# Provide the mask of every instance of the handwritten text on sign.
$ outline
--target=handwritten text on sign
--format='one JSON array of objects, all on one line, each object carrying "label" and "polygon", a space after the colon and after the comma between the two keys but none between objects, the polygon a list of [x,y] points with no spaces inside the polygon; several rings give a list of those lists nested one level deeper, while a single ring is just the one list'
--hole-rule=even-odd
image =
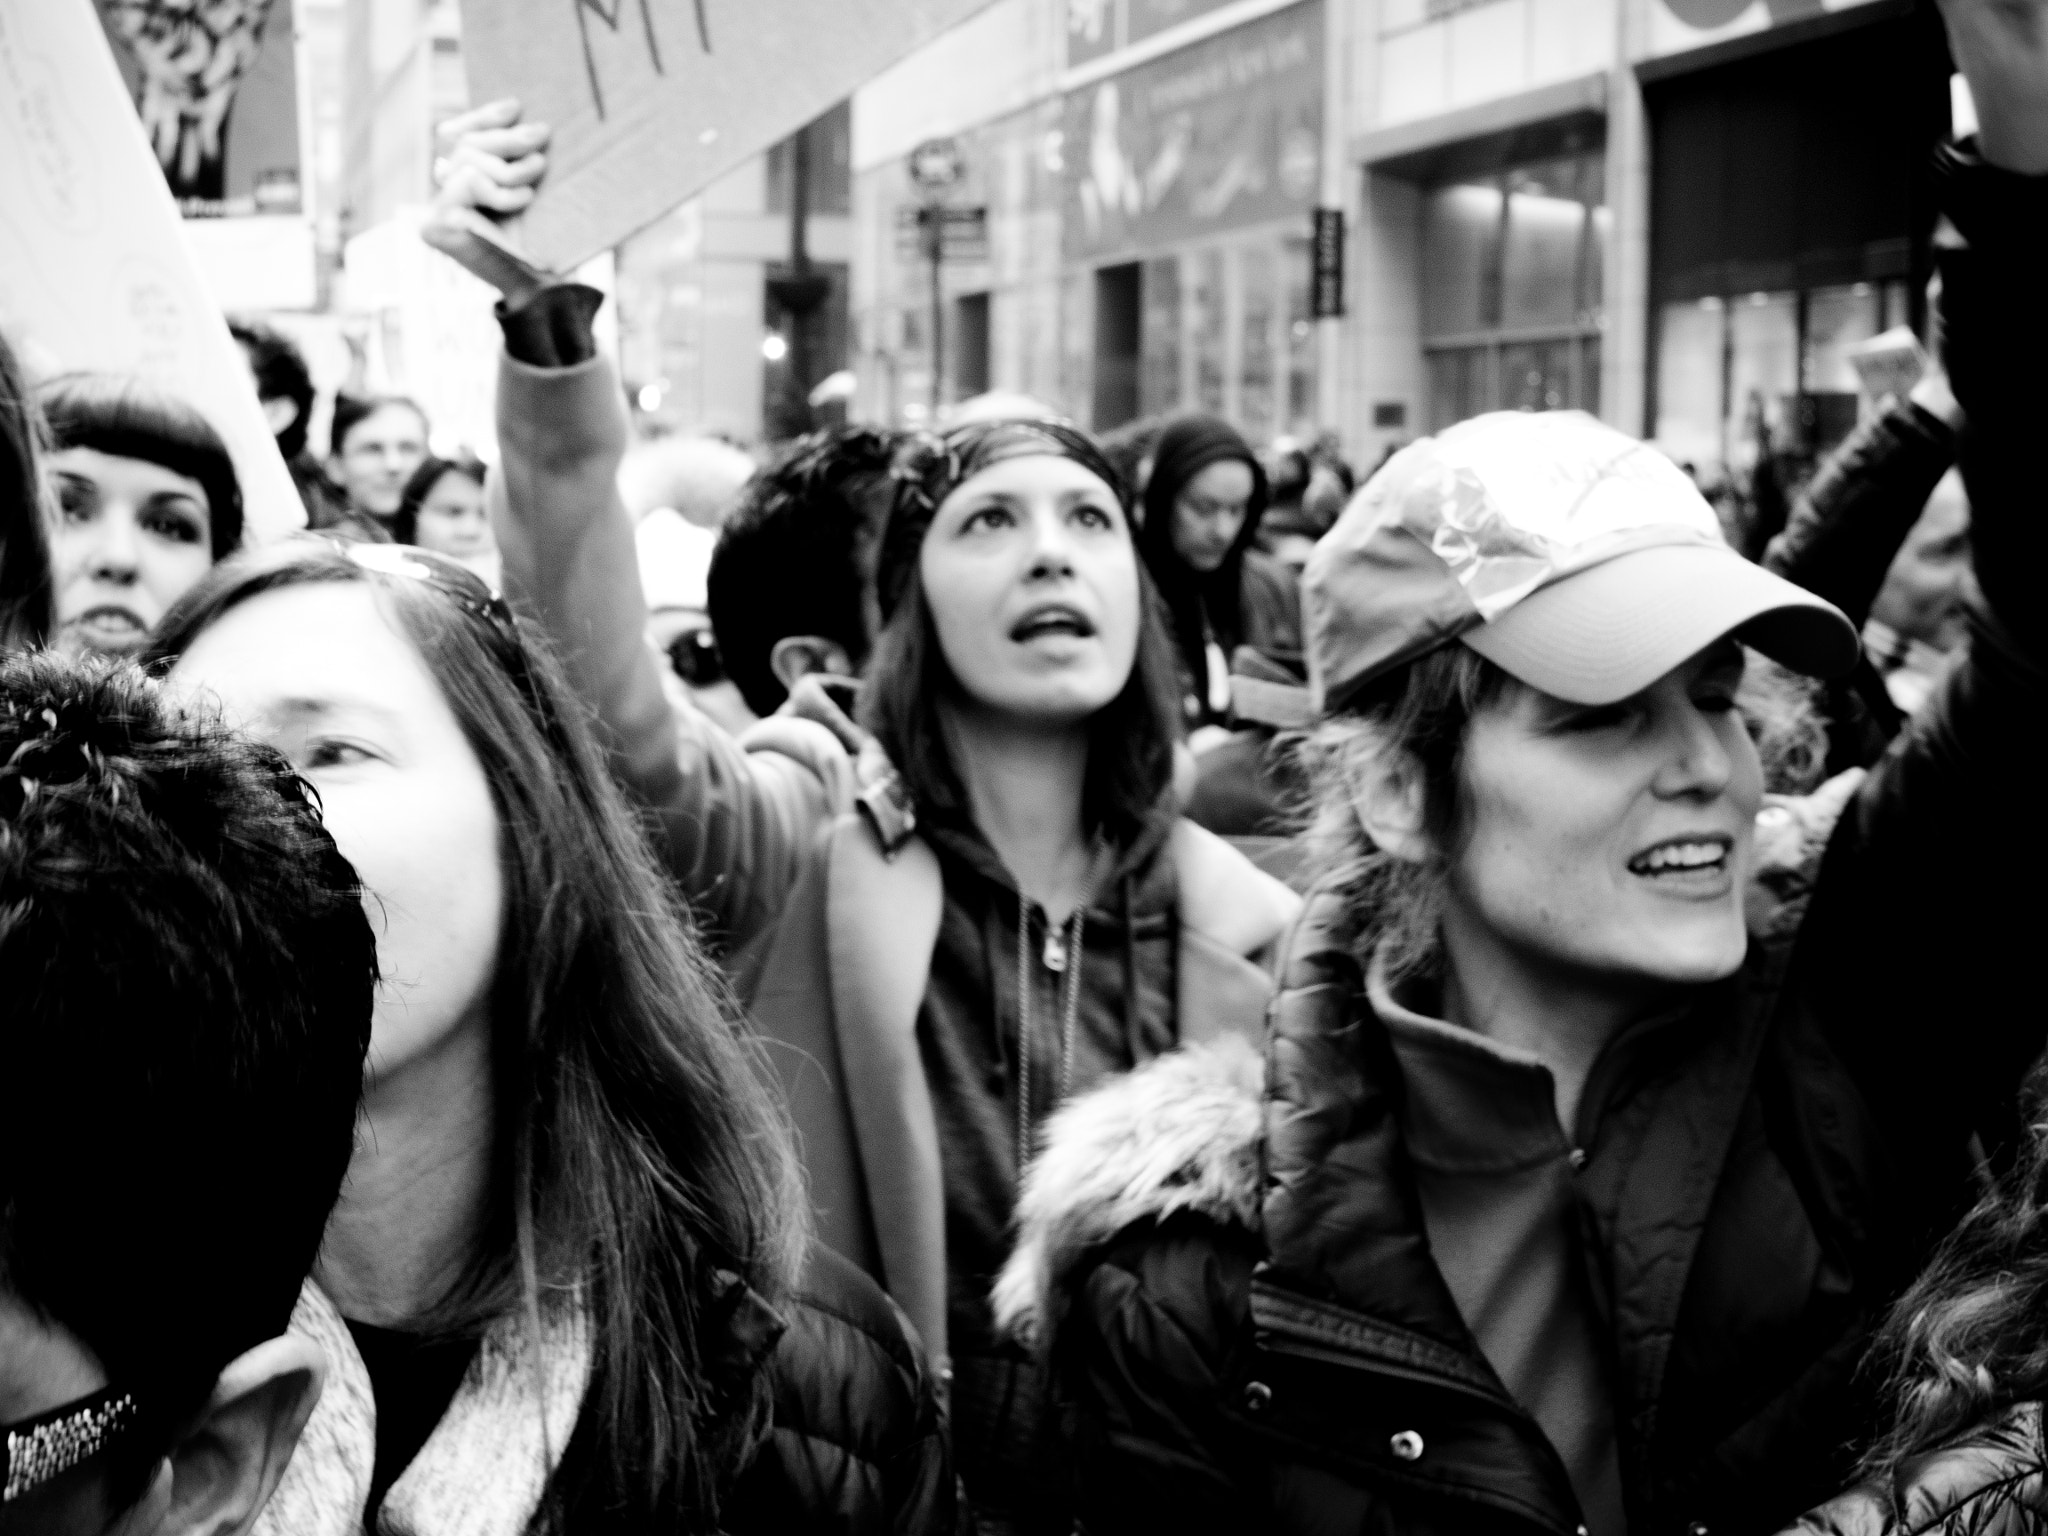
[{"label": "handwritten text on sign", "polygon": [[988,4],[990,0],[464,0],[464,48],[473,101],[517,96],[529,119],[554,128],[548,178],[515,232],[517,241],[536,265],[563,270],[618,242],[720,176],[805,125],[915,47]]}]

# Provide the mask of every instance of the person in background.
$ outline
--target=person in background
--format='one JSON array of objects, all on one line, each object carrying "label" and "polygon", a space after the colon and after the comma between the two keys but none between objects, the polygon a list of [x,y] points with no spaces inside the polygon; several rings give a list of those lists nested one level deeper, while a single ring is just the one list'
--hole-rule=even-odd
[{"label": "person in background", "polygon": [[648,614],[647,639],[666,662],[665,686],[682,691],[689,704],[737,736],[757,721],[741,691],[726,674],[722,651],[708,614],[707,575],[717,538],[709,531],[687,521],[673,509],[659,506],[639,520],[634,533],[642,590]]},{"label": "person in background", "polygon": [[363,1131],[295,1326],[329,1351],[337,1377],[261,1526],[279,1536],[382,1530],[649,1530],[938,1532],[952,1528],[953,1488],[932,1384],[904,1327],[872,1284],[811,1244],[788,1123],[644,843],[556,666],[503,601],[462,565],[414,547],[283,540],[221,567],[170,616],[150,657],[176,695],[211,699],[308,780],[378,919],[378,991]]},{"label": "person in background", "polygon": [[1183,680],[1183,720],[1189,730],[1227,724],[1230,705],[1230,657],[1240,644],[1268,653],[1298,654],[1302,648],[1299,602],[1293,575],[1253,547],[1268,499],[1264,470],[1243,437],[1219,418],[1186,414],[1167,423],[1153,447],[1151,473],[1144,492],[1145,520],[1139,545],[1171,619]]},{"label": "person in background", "polygon": [[39,409],[11,345],[0,334],[0,653],[40,645],[52,627],[52,589],[49,536],[49,492],[41,460],[45,447],[45,430]]},{"label": "person in background", "polygon": [[239,482],[223,440],[194,406],[137,377],[108,374],[66,374],[44,382],[37,397],[51,436],[47,467],[59,513],[52,537],[52,570],[56,611],[51,643],[68,654],[92,651],[120,657],[138,653],[174,602],[241,542],[243,513]]},{"label": "person in background", "polygon": [[337,851],[309,791],[275,754],[231,734],[205,713],[180,712],[139,671],[42,653],[0,660],[0,1108],[0,1530],[11,1536],[245,1536],[281,1477],[328,1373],[320,1350],[286,1329],[353,1152],[376,974],[375,944],[355,873]]},{"label": "person in background", "polygon": [[1269,487],[1269,499],[1256,536],[1256,547],[1278,563],[1298,572],[1319,530],[1310,531],[1303,506],[1314,472],[1307,448],[1294,438],[1276,438],[1260,456]]},{"label": "person in background", "polygon": [[428,456],[407,480],[389,530],[394,542],[421,547],[454,559],[477,573],[491,587],[498,585],[498,554],[485,509],[486,467],[471,455],[451,459]]},{"label": "person in background", "polygon": [[857,677],[867,662],[880,621],[872,588],[874,548],[893,487],[889,472],[904,434],[863,426],[834,429],[798,440],[779,460],[749,481],[721,529],[707,575],[707,602],[724,667],[754,713],[765,718],[780,709],[800,676]]},{"label": "person in background", "polygon": [[1134,509],[1141,522],[1144,514],[1144,495],[1151,471],[1155,446],[1161,432],[1171,418],[1163,414],[1138,418],[1099,434],[1099,440],[1105,456],[1115,468],[1134,504]]},{"label": "person in background", "polygon": [[316,390],[304,356],[290,338],[267,322],[253,315],[229,316],[229,329],[249,370],[257,398],[306,511],[308,528],[327,529],[346,516],[337,492],[307,447]]},{"label": "person in background", "polygon": [[424,411],[410,398],[392,395],[358,396],[343,393],[335,399],[330,430],[329,473],[342,495],[345,510],[360,527],[349,531],[381,541],[390,537],[390,522],[396,515],[408,480],[428,455],[428,424]]},{"label": "person in background", "polygon": [[[1289,943],[1264,1060],[1211,1052],[1120,1081],[1055,1129],[1020,1206],[1021,1239],[1001,1308],[1048,1343],[1073,1406],[1082,1521],[1092,1530],[1755,1532],[1772,1530],[1835,1491],[1874,1418],[1862,1369],[1878,1319],[1979,1191],[1976,1123],[2042,1052],[2037,903],[2014,899],[2011,875],[2048,860],[2036,795],[2048,630],[2035,579],[2048,560],[2037,486],[2048,313],[2037,271],[2045,188],[1948,156],[1936,168],[1944,209],[1971,248],[1941,250],[1949,374],[1968,423],[1960,443],[1982,596],[1969,654],[1876,766],[1797,797],[1825,744],[1797,696],[1747,646],[1809,677],[1843,676],[1857,659],[1856,630],[1836,608],[1739,557],[1691,481],[1649,447],[1575,412],[1482,415],[1397,454],[1318,545],[1304,578],[1314,686],[1318,881]],[[2048,172],[2048,27],[2022,98]]]}]

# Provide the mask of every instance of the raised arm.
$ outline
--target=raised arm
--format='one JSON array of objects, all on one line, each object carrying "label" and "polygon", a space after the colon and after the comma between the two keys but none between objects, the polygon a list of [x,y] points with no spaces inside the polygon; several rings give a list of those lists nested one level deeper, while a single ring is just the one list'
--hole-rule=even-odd
[{"label": "raised arm", "polygon": [[448,156],[428,240],[506,295],[498,310],[507,345],[498,376],[497,423],[501,460],[488,494],[509,596],[550,635],[580,696],[591,706],[621,783],[652,813],[660,849],[681,888],[723,941],[738,945],[771,924],[821,821],[834,804],[834,742],[812,755],[749,751],[663,688],[661,662],[645,639],[646,618],[632,524],[616,490],[616,472],[628,440],[623,399],[613,365],[597,352],[590,325],[603,299],[595,290],[533,271],[499,245],[485,215],[517,212],[545,170],[546,129],[519,123],[516,104],[500,101],[454,120],[441,131]]},{"label": "raised arm", "polygon": [[[1799,982],[1891,1126],[1907,1137],[1948,1138],[1994,1114],[2043,1045],[2043,1012],[2030,994],[2041,902],[2030,881],[2048,846],[2037,801],[2048,615],[2040,591],[2048,540],[2037,446],[2048,401],[2048,377],[2035,361],[2048,353],[2048,295],[2039,279],[2039,257],[2048,228],[2048,0],[1945,0],[1952,41],[1974,87],[1984,128],[1976,152],[1944,152],[1940,170],[1948,230],[1940,248],[1948,373],[1965,419],[1958,450],[1972,509],[1972,549],[1983,600],[1967,656],[1878,767],[1836,830],[1801,941]],[[1919,1149],[1889,1148],[1909,1168]]]}]

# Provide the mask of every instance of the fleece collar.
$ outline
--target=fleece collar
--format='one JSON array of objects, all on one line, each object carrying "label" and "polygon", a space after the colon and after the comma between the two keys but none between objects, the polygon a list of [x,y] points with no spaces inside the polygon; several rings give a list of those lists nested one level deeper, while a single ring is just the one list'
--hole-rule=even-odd
[{"label": "fleece collar", "polygon": [[[537,1348],[518,1317],[492,1324],[450,1406],[418,1454],[386,1493],[372,1536],[520,1536],[527,1530],[579,1416],[591,1369],[589,1320],[580,1306],[543,1316]],[[376,1446],[375,1410],[369,1376],[343,1318],[310,1280],[303,1287],[289,1330],[320,1345],[329,1358],[329,1379],[283,1479],[254,1526],[254,1536],[357,1536],[362,1533]]]}]

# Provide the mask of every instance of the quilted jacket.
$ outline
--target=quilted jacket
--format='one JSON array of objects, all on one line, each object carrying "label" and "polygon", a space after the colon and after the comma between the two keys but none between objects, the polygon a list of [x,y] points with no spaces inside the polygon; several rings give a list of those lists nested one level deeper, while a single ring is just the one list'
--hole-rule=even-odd
[{"label": "quilted jacket", "polygon": [[1902,1466],[1886,1485],[1854,1488],[1796,1523],[1784,1536],[2039,1536],[2048,1531],[2048,1446],[2043,1440],[2042,1404],[2035,1402],[2016,1406],[2000,1420],[1956,1444],[1926,1454]]}]

